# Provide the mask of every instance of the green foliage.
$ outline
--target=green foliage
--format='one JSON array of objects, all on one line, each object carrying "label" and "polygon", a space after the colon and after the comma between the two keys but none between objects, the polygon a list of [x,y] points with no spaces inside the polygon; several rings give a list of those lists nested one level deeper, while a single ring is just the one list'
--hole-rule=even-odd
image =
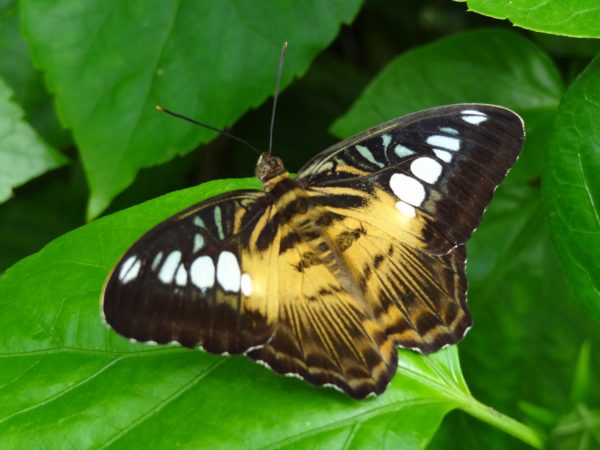
[{"label": "green foliage", "polygon": [[534,0],[517,0],[508,2],[493,0],[458,0],[466,1],[470,11],[475,12],[499,19],[507,19],[517,26],[540,32],[576,37],[591,37],[596,38],[600,37],[600,4],[595,0],[550,0],[546,1]]},{"label": "green foliage", "polygon": [[587,307],[590,313],[600,320],[600,231],[600,141],[600,57],[596,57],[574,82],[565,95],[559,108],[550,141],[550,146],[544,179],[544,193],[551,227],[555,243],[566,273],[572,285],[577,287],[575,293]]},{"label": "green foliage", "polygon": [[331,129],[339,136],[346,136],[361,131],[366,124],[375,125],[386,119],[437,105],[461,102],[477,102],[500,103],[514,109],[529,119],[528,115],[556,109],[563,89],[560,77],[555,67],[545,54],[528,40],[513,32],[497,30],[481,30],[458,34],[406,52],[396,58],[372,81],[345,116],[337,121]]},{"label": "green foliage", "polygon": [[[249,108],[259,105],[272,91],[273,67],[277,64],[278,50],[284,40],[292,40],[295,49],[288,61],[283,86],[305,72],[314,56],[334,39],[341,23],[351,22],[361,1],[304,1],[303,14],[297,15],[294,1],[273,3],[200,1],[179,3],[175,1],[99,2],[22,0],[23,24],[37,64],[44,70],[50,89],[54,93],[61,118],[71,128],[82,159],[91,190],[87,217],[95,217],[109,205],[113,198],[131,183],[139,169],[162,163],[215,136],[207,130],[198,131],[178,121],[166,121],[153,110],[154,106],[163,103],[218,127],[229,125]],[[310,26],[311,33],[304,32]]]},{"label": "green foliage", "polygon": [[22,37],[19,24],[19,10],[16,0],[4,0],[0,5],[0,55],[0,75],[14,92],[14,99],[24,110],[28,120],[37,131],[52,145],[58,148],[64,148],[70,145],[71,141],[70,134],[59,126],[53,107],[52,97],[48,96],[44,87],[41,74],[36,71],[32,63],[28,45]]},{"label": "green foliage", "polygon": [[600,449],[600,410],[590,410],[584,405],[578,405],[571,412],[561,419],[551,434],[552,439],[551,444],[551,448],[559,450],[591,449],[596,450]]},{"label": "green foliage", "polygon": [[31,127],[28,123],[23,120],[23,112],[20,107],[11,100],[12,93],[9,87],[0,79],[0,167],[4,168],[0,172],[0,203],[5,201],[11,197],[13,188],[47,171],[66,163],[65,157],[46,143]]},{"label": "green foliage", "polygon": [[[6,0],[0,6],[0,62],[0,129],[0,185],[10,177],[9,189],[71,159],[71,164],[15,189],[15,196],[0,207],[0,271],[28,253],[34,253],[0,274],[0,448],[174,448],[239,447],[446,449],[515,449],[535,447],[593,449],[599,448],[600,362],[599,212],[600,198],[600,70],[598,42],[496,29],[500,22],[465,12],[465,4],[440,0],[372,1],[312,0],[276,2],[74,1]],[[260,187],[256,179],[230,177],[251,175],[254,155],[222,137],[194,153],[193,148],[213,138],[215,134],[154,112],[156,102],[218,127],[236,124],[234,132],[256,144],[266,141],[272,91],[280,45],[285,39],[290,43],[275,131],[275,150],[292,170],[337,139],[326,133],[329,127],[340,138],[388,119],[426,107],[455,102],[491,102],[515,109],[526,120],[527,138],[522,157],[499,190],[468,246],[469,299],[475,325],[458,350],[455,346],[428,357],[401,350],[399,371],[385,395],[357,403],[330,389],[317,389],[295,379],[280,377],[240,357],[218,357],[168,346],[159,348],[130,343],[103,326],[97,302],[110,269],[133,241],[155,224],[191,204],[229,190]],[[467,0],[468,9],[526,28],[566,36],[600,37],[597,3]],[[109,208],[117,212],[84,225],[86,198],[89,218]],[[60,128],[52,108],[53,102],[68,132]]]}]

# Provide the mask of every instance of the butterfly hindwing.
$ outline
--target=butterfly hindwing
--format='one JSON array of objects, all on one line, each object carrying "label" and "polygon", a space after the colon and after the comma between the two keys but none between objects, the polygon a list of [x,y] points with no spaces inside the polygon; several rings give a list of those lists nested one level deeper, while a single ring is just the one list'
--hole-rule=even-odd
[{"label": "butterfly hindwing", "polygon": [[103,306],[106,321],[122,335],[140,341],[154,341],[160,343],[175,341],[187,347],[203,346],[205,350],[215,353],[241,353],[252,347],[264,344],[271,335],[277,306],[255,282],[263,271],[268,270],[263,254],[248,251],[250,236],[260,220],[264,220],[265,206],[265,194],[259,191],[238,191],[215,198],[192,207],[167,220],[148,232],[128,250],[115,269],[105,288]]},{"label": "butterfly hindwing", "polygon": [[[278,320],[274,328],[273,336],[265,346],[252,351],[247,356],[265,363],[279,373],[299,375],[314,384],[336,386],[355,398],[362,398],[373,392],[379,394],[385,389],[396,370],[397,358],[394,342],[385,333],[366,308],[357,301],[357,292],[342,282],[326,252],[318,255],[313,250],[324,242],[316,238],[309,243],[297,242],[286,248],[282,248],[279,241],[273,244],[278,251],[278,267],[277,271],[279,308]],[[294,232],[286,226],[282,226],[282,238]]]},{"label": "butterfly hindwing", "polygon": [[417,241],[413,235],[401,240],[391,233],[395,220],[398,228],[405,227],[407,221],[398,211],[385,215],[377,209],[380,204],[378,199],[370,205],[366,199],[367,204],[357,211],[342,211],[332,208],[325,209],[337,215],[345,214],[341,220],[332,222],[327,232],[336,237],[340,251],[348,265],[348,269],[360,290],[360,295],[368,304],[366,309],[372,312],[374,320],[395,344],[429,354],[445,345],[457,342],[463,337],[471,322],[466,302],[466,280],[464,271],[465,253],[464,246],[457,246],[443,254],[436,254],[426,251],[416,245]]}]

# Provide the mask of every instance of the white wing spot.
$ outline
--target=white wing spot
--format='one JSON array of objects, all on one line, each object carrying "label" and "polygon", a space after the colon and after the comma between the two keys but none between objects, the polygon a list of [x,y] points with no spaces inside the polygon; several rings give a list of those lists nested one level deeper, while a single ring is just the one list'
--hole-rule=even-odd
[{"label": "white wing spot", "polygon": [[208,256],[201,256],[195,260],[190,267],[190,274],[191,282],[204,292],[207,289],[213,287],[215,280],[215,267],[212,259]]},{"label": "white wing spot", "polygon": [[254,360],[255,363],[265,367],[268,369],[272,369],[270,365],[266,362],[262,360]]},{"label": "white wing spot", "polygon": [[446,133],[450,134],[457,135],[459,134],[458,130],[455,129],[450,127],[440,127],[439,130]]},{"label": "white wing spot", "polygon": [[430,184],[436,183],[442,171],[442,165],[434,159],[427,157],[420,157],[412,161],[410,168],[413,174],[418,178]]},{"label": "white wing spot", "polygon": [[467,122],[472,124],[477,125],[487,120],[487,115],[481,111],[473,110],[464,110],[460,112],[463,114],[462,119]]},{"label": "white wing spot", "polygon": [[384,150],[387,150],[387,148],[390,144],[392,139],[391,135],[387,134],[385,134],[381,136]]},{"label": "white wing spot", "polygon": [[205,239],[203,235],[201,234],[195,234],[194,239],[193,249],[193,253],[197,252],[203,248],[205,244]]},{"label": "white wing spot", "polygon": [[204,229],[205,228],[206,228],[204,221],[198,216],[195,216],[193,220],[193,223],[197,226]]},{"label": "white wing spot", "polygon": [[424,200],[426,195],[425,189],[422,183],[415,179],[404,174],[394,173],[390,179],[390,186],[395,195],[401,200],[413,206],[420,206]]},{"label": "white wing spot", "polygon": [[252,280],[249,274],[245,273],[244,272],[241,276],[241,281],[240,285],[242,293],[246,296],[250,296],[252,294],[253,288]]},{"label": "white wing spot", "polygon": [[463,110],[459,113],[466,115],[478,115],[482,116],[487,117],[486,114],[480,111],[476,110]]},{"label": "white wing spot", "polygon": [[217,263],[217,270],[216,277],[218,282],[225,291],[235,292],[239,292],[240,288],[241,276],[240,267],[236,257],[234,254],[228,251],[224,251],[220,253]]},{"label": "white wing spot", "polygon": [[416,216],[416,211],[414,207],[402,201],[398,201],[395,206],[403,215],[409,218],[412,218]]},{"label": "white wing spot", "polygon": [[469,116],[470,115],[466,115],[462,116],[462,119],[467,122],[475,125],[479,125],[482,122],[486,121],[487,117],[473,115]]},{"label": "white wing spot", "polygon": [[331,383],[325,383],[321,386],[328,388],[331,388],[339,392],[344,393],[345,393],[340,387]]},{"label": "white wing spot", "polygon": [[182,254],[180,251],[172,251],[167,257],[160,270],[158,277],[163,283],[168,284],[172,283],[178,266],[180,262]]},{"label": "white wing spot", "polygon": [[412,155],[416,153],[415,151],[409,148],[399,144],[395,146],[394,150],[396,154],[399,158],[403,158]]},{"label": "white wing spot", "polygon": [[425,141],[430,145],[436,147],[440,147],[449,150],[454,151],[458,151],[460,148],[460,139],[452,137],[440,135],[432,135]]},{"label": "white wing spot", "polygon": [[444,150],[438,149],[433,149],[434,152],[437,157],[441,160],[447,163],[451,162],[453,157],[452,153],[449,152]]},{"label": "white wing spot", "polygon": [[366,147],[361,145],[356,145],[355,147],[362,157],[381,168],[384,167],[384,164],[376,160],[374,156],[370,150]]},{"label": "white wing spot", "polygon": [[175,277],[175,283],[180,286],[185,286],[187,283],[187,272],[183,264],[180,264],[177,270]]},{"label": "white wing spot", "polygon": [[141,268],[141,261],[135,256],[131,256],[124,262],[119,273],[119,280],[124,284],[135,279],[138,275]]},{"label": "white wing spot", "polygon": [[154,272],[158,267],[161,261],[163,256],[163,252],[161,251],[159,251],[153,260],[151,267],[151,268]]},{"label": "white wing spot", "polygon": [[217,205],[214,210],[214,219],[215,223],[217,226],[219,236],[222,241],[224,238],[224,233],[222,223],[222,217],[221,208]]},{"label": "white wing spot", "polygon": [[127,273],[131,268],[134,263],[137,259],[137,256],[130,256],[123,264],[120,271],[119,275],[119,279],[123,279],[127,274]]},{"label": "white wing spot", "polygon": [[299,374],[292,372],[288,372],[284,374],[285,377],[294,378],[301,380],[305,380]]}]

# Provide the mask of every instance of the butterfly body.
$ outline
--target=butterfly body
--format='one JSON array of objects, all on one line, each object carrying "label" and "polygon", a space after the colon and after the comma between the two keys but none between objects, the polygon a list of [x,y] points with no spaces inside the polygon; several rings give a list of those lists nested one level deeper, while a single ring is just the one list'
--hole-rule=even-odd
[{"label": "butterfly body", "polygon": [[262,154],[255,173],[264,185],[264,191],[233,191],[195,205],[154,228],[131,247],[116,267],[103,293],[103,309],[107,322],[122,335],[142,341],[177,342],[189,347],[201,346],[211,353],[244,354],[282,374],[298,375],[314,384],[334,386],[356,398],[383,392],[397,368],[397,346],[429,353],[460,340],[471,325],[466,299],[465,243],[479,222],[494,190],[518,156],[523,138],[523,122],[512,111],[489,105],[453,105],[420,112],[380,125],[328,149],[309,161],[292,179],[278,157]]}]

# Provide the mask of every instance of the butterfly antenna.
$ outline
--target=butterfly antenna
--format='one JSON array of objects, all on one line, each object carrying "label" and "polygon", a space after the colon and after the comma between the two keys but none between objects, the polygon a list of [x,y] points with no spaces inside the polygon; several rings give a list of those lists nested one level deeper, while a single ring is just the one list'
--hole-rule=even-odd
[{"label": "butterfly antenna", "polygon": [[273,134],[275,118],[277,102],[279,94],[280,82],[281,81],[282,71],[285,59],[285,56],[288,44],[289,43],[285,42],[282,47],[277,75],[274,96],[272,112],[270,125],[268,154],[270,155],[272,150]]},{"label": "butterfly antenna", "polygon": [[183,115],[176,113],[165,108],[157,104],[156,110],[163,112],[175,117],[199,126],[219,133],[230,138],[239,142],[245,145],[251,149],[256,153],[260,155],[261,153],[258,149],[251,144],[245,140],[225,131],[204,123],[195,120]]}]

